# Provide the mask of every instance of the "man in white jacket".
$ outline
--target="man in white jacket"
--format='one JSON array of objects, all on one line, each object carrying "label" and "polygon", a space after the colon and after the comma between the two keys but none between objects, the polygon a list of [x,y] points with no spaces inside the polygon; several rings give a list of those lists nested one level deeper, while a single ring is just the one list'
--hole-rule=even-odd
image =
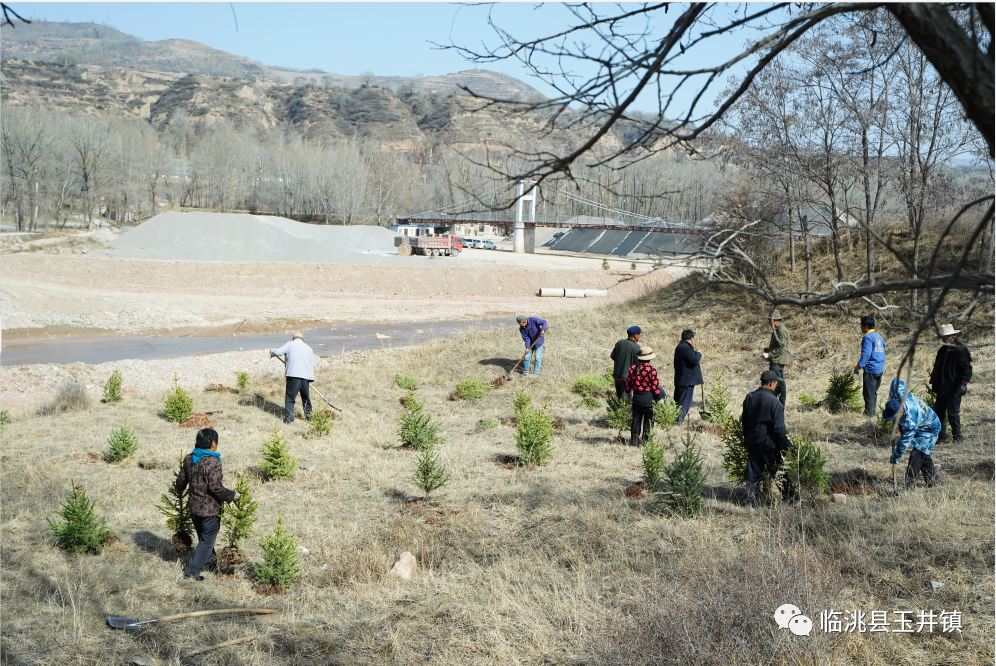
[{"label": "man in white jacket", "polygon": [[303,341],[303,333],[299,331],[294,333],[291,341],[279,348],[270,352],[270,356],[284,356],[286,385],[285,396],[285,410],[284,423],[290,423],[294,421],[294,405],[299,392],[301,396],[305,417],[310,420],[312,405],[310,398],[309,383],[314,380],[314,351]]}]

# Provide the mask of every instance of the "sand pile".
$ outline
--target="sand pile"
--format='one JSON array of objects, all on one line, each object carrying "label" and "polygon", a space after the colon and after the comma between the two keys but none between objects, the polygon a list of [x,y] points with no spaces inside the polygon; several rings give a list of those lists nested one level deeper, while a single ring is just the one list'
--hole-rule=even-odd
[{"label": "sand pile", "polygon": [[113,256],[127,258],[177,260],[248,261],[273,261],[351,264],[394,264],[417,265],[427,260],[419,257],[400,258],[394,245],[394,233],[385,228],[368,226],[329,226],[300,223],[282,217],[196,212],[167,212],[156,216],[116,238],[110,245]]}]

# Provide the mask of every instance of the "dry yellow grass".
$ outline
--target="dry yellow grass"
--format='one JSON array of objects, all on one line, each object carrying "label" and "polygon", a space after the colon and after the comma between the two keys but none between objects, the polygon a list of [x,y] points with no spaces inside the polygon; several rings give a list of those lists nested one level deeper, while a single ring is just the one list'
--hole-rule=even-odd
[{"label": "dry yellow grass", "polygon": [[[838,350],[823,347],[804,315],[786,315],[796,354],[812,358],[788,370],[788,429],[811,434],[829,456],[833,480],[856,479],[877,489],[878,497],[752,511],[743,506],[743,490],[725,481],[718,436],[698,433],[709,478],[703,517],[689,520],[659,515],[648,500],[627,499],[618,492],[640,478],[640,451],[615,444],[601,412],[585,409],[569,387],[577,375],[604,371],[612,345],[635,322],[644,329],[643,341],[659,349],[658,367],[667,384],[670,352],[684,327],[695,328],[708,383],[719,372],[738,405],[765,367],[757,352],[736,351],[740,346],[763,347],[767,341],[763,308],[732,292],[711,291],[680,305],[687,282],[630,303],[552,317],[541,378],[515,378],[482,400],[448,401],[459,377],[499,377],[522,351],[516,331],[477,332],[328,373],[316,385],[345,412],[327,438],[304,437],[306,421],[282,427],[301,466],[288,482],[254,482],[262,532],[272,530],[278,511],[308,553],[303,580],[284,596],[260,597],[244,567],[230,577],[210,575],[201,583],[184,580],[161,515],[154,509],[178,457],[192,447],[195,433],[158,418],[163,396],[137,397],[81,412],[18,418],[3,431],[2,492],[2,662],[16,664],[122,663],[129,654],[171,663],[190,650],[249,634],[260,638],[184,661],[208,664],[354,664],[634,663],[727,663],[746,654],[750,663],[863,664],[926,663],[981,664],[993,662],[993,349],[974,349],[976,376],[963,407],[965,444],[939,443],[934,456],[946,484],[893,498],[888,445],[859,414],[801,410],[798,392],[822,393],[831,370],[853,366],[858,347],[857,314],[820,317],[821,334]],[[394,433],[402,395],[392,378],[412,371],[422,382],[417,394],[442,425],[441,459],[453,473],[442,518],[412,513],[402,503],[421,494],[410,483],[414,453],[398,449]],[[214,411],[228,486],[240,471],[253,468],[282,408],[282,378],[276,374],[252,378],[263,401],[214,392],[195,392],[195,412]],[[810,640],[773,632],[774,602],[798,604],[818,624],[819,610],[960,610],[965,627],[960,634],[849,634],[831,638],[815,629]],[[478,419],[511,417],[513,394],[523,386],[565,421],[549,465],[536,469],[507,469],[498,462],[516,453],[510,426],[475,432]],[[81,482],[121,541],[94,557],[69,557],[55,548],[46,523],[71,485]],[[177,621],[130,634],[110,630],[103,619],[108,615],[147,619],[186,610],[268,605],[279,615]],[[142,442],[134,460],[115,467],[88,456],[103,453],[108,432],[127,418]],[[407,584],[386,574],[405,549],[417,555],[420,573]],[[325,627],[311,633],[263,636],[275,629],[318,625]],[[918,357],[915,386],[923,383],[933,352]],[[257,539],[245,545],[250,563],[261,556]],[[891,352],[899,349],[900,333],[885,329]],[[697,397],[690,424],[700,426]],[[683,625],[668,613],[690,613]],[[930,580],[946,584],[934,593]]]}]

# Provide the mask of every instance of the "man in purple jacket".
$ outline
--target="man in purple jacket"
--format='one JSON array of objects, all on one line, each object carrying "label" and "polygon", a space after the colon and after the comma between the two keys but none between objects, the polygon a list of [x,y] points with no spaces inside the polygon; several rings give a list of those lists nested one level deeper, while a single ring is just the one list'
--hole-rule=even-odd
[{"label": "man in purple jacket", "polygon": [[532,358],[535,354],[535,376],[539,375],[540,371],[545,333],[548,329],[548,323],[544,320],[534,317],[519,315],[516,320],[520,328],[520,333],[527,349],[524,359],[523,375],[529,375]]}]

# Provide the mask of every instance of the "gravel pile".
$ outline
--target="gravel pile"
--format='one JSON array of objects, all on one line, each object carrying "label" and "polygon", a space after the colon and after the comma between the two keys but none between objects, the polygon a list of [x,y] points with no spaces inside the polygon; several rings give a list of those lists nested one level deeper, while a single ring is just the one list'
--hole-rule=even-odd
[{"label": "gravel pile", "polygon": [[[102,398],[103,385],[116,368],[123,374],[125,395],[141,393],[164,394],[172,387],[174,372],[178,376],[180,385],[188,391],[199,391],[213,383],[235,388],[237,372],[247,371],[252,375],[272,374],[282,376],[284,367],[278,361],[270,359],[266,349],[246,352],[229,352],[192,357],[150,360],[124,360],[93,365],[83,363],[4,366],[0,372],[0,393],[3,397],[4,409],[10,409],[14,412],[36,407],[49,400],[66,378],[83,382],[94,401]],[[403,348],[350,352],[326,358],[315,357],[317,385],[328,398],[334,401],[334,391],[326,391],[319,375],[337,366],[360,364],[377,355],[405,352]]]},{"label": "gravel pile", "polygon": [[146,259],[226,261],[266,261],[353,264],[389,264],[420,265],[426,258],[400,258],[394,245],[394,233],[382,227],[364,226],[331,226],[300,223],[282,217],[196,212],[167,212],[158,215],[110,242],[110,254],[115,257]]}]

